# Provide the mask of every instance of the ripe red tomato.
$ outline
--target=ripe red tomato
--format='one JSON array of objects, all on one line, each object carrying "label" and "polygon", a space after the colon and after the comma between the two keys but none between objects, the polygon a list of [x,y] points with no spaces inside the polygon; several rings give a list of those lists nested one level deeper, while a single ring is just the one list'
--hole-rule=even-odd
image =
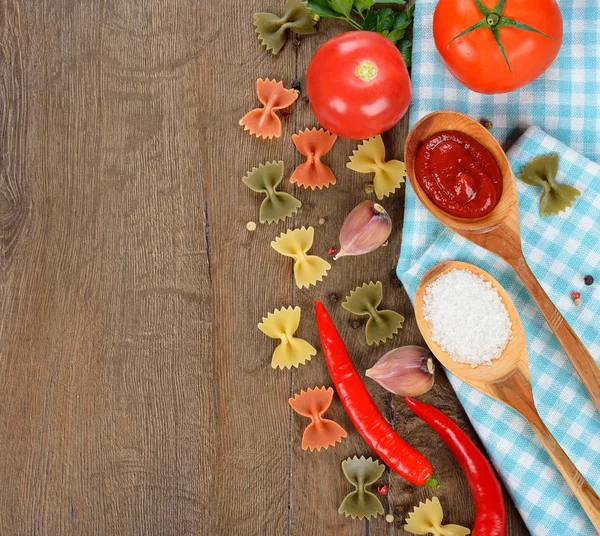
[{"label": "ripe red tomato", "polygon": [[556,0],[476,0],[439,0],[433,17],[433,30],[436,46],[448,70],[463,84],[474,91],[482,93],[503,93],[515,90],[535,80],[552,64],[560,49],[563,33],[562,17]]},{"label": "ripe red tomato", "polygon": [[378,33],[363,30],[344,33],[329,40],[319,48],[309,64],[306,82],[307,92],[314,115],[322,126],[338,136],[356,139],[365,139],[381,133],[393,127],[407,111],[411,98],[410,78],[402,55],[392,42]]}]

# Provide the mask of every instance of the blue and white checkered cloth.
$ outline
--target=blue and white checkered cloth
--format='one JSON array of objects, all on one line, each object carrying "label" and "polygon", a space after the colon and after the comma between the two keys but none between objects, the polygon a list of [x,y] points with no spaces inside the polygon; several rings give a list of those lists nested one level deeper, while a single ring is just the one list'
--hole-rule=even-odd
[{"label": "blue and white checkered cloth", "polygon": [[[558,181],[576,186],[583,193],[572,209],[557,216],[539,218],[539,190],[517,181],[524,253],[533,271],[550,297],[596,359],[600,362],[600,167],[591,160],[600,161],[600,2],[596,0],[576,0],[559,2],[563,14],[565,35],[560,55],[545,75],[525,88],[507,95],[479,95],[464,88],[447,72],[437,54],[431,31],[432,18],[436,0],[419,0],[416,4],[412,76],[414,91],[411,119],[412,124],[426,114],[443,108],[461,111],[476,119],[490,119],[494,125],[492,132],[506,148],[518,138],[507,153],[513,170],[516,174],[533,156],[558,151],[560,158]],[[512,270],[504,261],[445,229],[421,204],[407,182],[405,218],[398,274],[412,298],[423,274],[436,264],[453,258],[478,265],[495,276],[510,294],[520,312],[527,338],[532,382],[537,407],[544,421],[569,456],[596,491],[600,494],[600,416],[575,372],[535,304]],[[596,535],[595,530],[525,420],[517,413],[451,376],[451,382],[530,530],[535,535]],[[580,291],[584,306],[576,308],[570,296],[572,290]],[[597,281],[591,286],[583,285],[583,275],[592,274]]]}]

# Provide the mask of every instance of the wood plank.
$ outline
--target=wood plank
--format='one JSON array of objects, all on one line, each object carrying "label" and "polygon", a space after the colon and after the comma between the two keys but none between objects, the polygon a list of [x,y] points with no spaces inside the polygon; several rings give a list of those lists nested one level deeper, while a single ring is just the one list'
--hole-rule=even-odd
[{"label": "wood plank", "polygon": [[[424,345],[415,321],[410,300],[395,276],[395,268],[400,248],[404,201],[404,188],[382,202],[395,224],[388,246],[366,256],[345,258],[336,261],[328,277],[312,289],[295,292],[295,299],[304,311],[314,312],[312,301],[318,297],[325,303],[337,324],[358,369],[363,372],[385,353],[395,347],[411,344]],[[295,425],[292,468],[292,534],[382,534],[391,529],[382,517],[367,523],[333,515],[345,494],[352,489],[341,472],[341,460],[354,455],[374,456],[353,427],[336,397],[331,415],[351,433],[336,449],[312,453],[302,451],[300,445],[306,419],[293,415]],[[382,500],[387,513],[407,513],[421,500],[435,495],[439,497],[454,522],[472,526],[474,511],[469,489],[461,469],[438,437],[407,408],[400,397],[394,397],[367,378],[366,383],[376,402],[399,433],[431,460],[443,485],[439,490],[416,489],[397,475],[387,471],[381,481],[389,485],[390,494]],[[301,189],[293,190],[304,203],[304,209],[295,216],[294,226],[312,225],[316,228],[315,253],[324,256],[331,245],[338,245],[338,233],[346,215],[362,200],[376,197],[365,194],[364,185],[373,178],[347,169],[346,164],[358,142],[339,139],[326,160],[338,179],[338,183],[326,191],[307,192]],[[352,321],[358,319],[340,308],[344,297],[355,287],[372,280],[381,280],[384,287],[384,306],[400,312],[407,319],[403,329],[395,338],[379,346],[367,347],[362,324],[357,330]],[[329,38],[349,28],[341,21],[321,20],[317,34],[295,40],[298,57],[297,74],[303,89],[305,85],[305,71],[316,49]],[[422,398],[456,418],[475,436],[457,398],[442,371],[438,369],[435,389]],[[294,374],[294,392],[318,385],[332,385],[320,352],[308,366],[301,367]],[[384,135],[388,157],[402,159],[404,141],[409,128],[406,116],[399,125]],[[318,126],[305,99],[295,110],[296,131],[308,127]],[[520,534],[524,528],[520,518],[512,508],[511,513],[511,534]],[[397,514],[394,526],[397,534],[408,534],[402,528],[405,516]],[[309,340],[319,340],[315,327],[308,325]],[[309,492],[324,488],[338,491],[334,493]],[[319,226],[317,222],[320,217],[327,219],[325,225]],[[302,161],[302,157],[297,154],[296,165]]]},{"label": "wood plank", "polygon": [[255,232],[246,231],[246,222],[258,220],[258,209],[262,198],[245,187],[241,181],[246,172],[261,163],[282,159],[289,173],[294,157],[290,141],[293,125],[291,120],[283,120],[283,136],[276,140],[257,139],[238,126],[239,119],[249,110],[258,106],[255,86],[257,77],[275,78],[290,87],[294,77],[295,59],[294,54],[282,54],[274,58],[263,50],[255,36],[251,15],[256,11],[280,12],[281,1],[236,2],[235,16],[223,16],[222,4],[205,5],[206,36],[209,43],[202,51],[201,69],[209,82],[205,99],[202,139],[206,140],[202,149],[202,166],[207,191],[212,253],[214,303],[213,352],[216,374],[216,426],[214,440],[219,450],[214,462],[216,509],[215,534],[284,534],[288,531],[290,409],[287,402],[290,392],[290,371],[270,369],[270,359],[277,342],[268,338],[257,329],[257,325],[268,312],[292,304],[291,265],[270,248],[270,242],[289,226],[289,222],[259,226]]},{"label": "wood plank", "polygon": [[211,292],[206,250],[203,192],[198,183],[197,152],[201,97],[194,57],[198,55],[201,15],[196,3],[155,1],[149,7],[124,0],[70,2],[62,0],[29,2],[15,1],[2,4],[2,67],[9,80],[2,90],[3,138],[2,198],[9,203],[11,218],[2,218],[4,310],[2,316],[0,455],[4,461],[0,469],[0,534],[195,534],[201,521],[208,518],[208,472],[202,460],[211,456],[210,421],[198,419],[199,414],[214,415],[211,349]]},{"label": "wood plank", "polygon": [[[293,392],[297,393],[310,387],[332,386],[324,361],[314,320],[314,300],[320,298],[338,322],[341,317],[339,310],[346,286],[353,280],[347,269],[355,264],[344,259],[334,262],[328,255],[329,246],[337,245],[338,233],[343,219],[356,201],[357,183],[345,167],[345,159],[354,141],[339,139],[325,160],[336,176],[338,183],[327,189],[313,191],[296,187],[292,190],[305,205],[294,218],[293,227],[312,225],[315,229],[315,242],[311,252],[329,260],[333,267],[325,279],[310,289],[296,289],[292,279],[294,303],[300,305],[305,315],[303,331],[319,351],[309,364],[298,368],[293,374]],[[301,536],[307,534],[332,534],[350,536],[365,534],[366,524],[357,520],[353,522],[336,513],[342,497],[353,489],[341,472],[341,461],[350,456],[371,455],[368,447],[356,432],[336,396],[328,415],[343,426],[350,435],[334,448],[313,452],[301,450],[301,437],[308,420],[292,412],[293,434],[291,441],[291,494],[292,500],[290,535]],[[328,21],[320,23],[318,33],[301,38],[295,38],[293,43],[288,43],[288,53],[295,53],[297,57],[296,75],[302,89],[302,98],[294,113],[294,131],[320,126],[315,120],[306,97],[305,84],[305,72],[311,57],[320,45],[330,37],[347,29],[342,22]],[[343,334],[349,335],[349,323],[347,317],[343,321]],[[295,150],[294,167],[305,159]],[[319,225],[319,218],[325,218],[325,224]]]}]

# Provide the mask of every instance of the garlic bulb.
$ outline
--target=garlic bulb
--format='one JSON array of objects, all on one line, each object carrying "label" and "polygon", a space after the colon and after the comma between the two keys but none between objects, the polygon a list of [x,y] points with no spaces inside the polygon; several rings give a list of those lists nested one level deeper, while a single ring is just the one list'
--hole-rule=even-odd
[{"label": "garlic bulb", "polygon": [[382,206],[370,200],[366,200],[354,208],[347,217],[340,232],[340,249],[334,260],[340,257],[345,256],[361,255],[375,250],[387,241],[391,232],[392,227],[392,223],[388,214]]},{"label": "garlic bulb", "polygon": [[430,390],[434,384],[434,364],[433,357],[428,349],[417,346],[405,346],[392,350],[387,353],[371,368],[365,372],[366,376],[376,381],[387,390],[400,396],[418,396]]}]

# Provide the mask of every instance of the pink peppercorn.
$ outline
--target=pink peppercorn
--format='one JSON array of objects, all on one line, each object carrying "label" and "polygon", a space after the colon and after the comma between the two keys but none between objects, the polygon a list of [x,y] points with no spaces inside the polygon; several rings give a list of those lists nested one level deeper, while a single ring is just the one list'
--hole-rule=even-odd
[{"label": "pink peppercorn", "polygon": [[577,299],[581,297],[581,296],[580,292],[576,291],[573,291],[571,294],[571,295],[573,299]]}]

